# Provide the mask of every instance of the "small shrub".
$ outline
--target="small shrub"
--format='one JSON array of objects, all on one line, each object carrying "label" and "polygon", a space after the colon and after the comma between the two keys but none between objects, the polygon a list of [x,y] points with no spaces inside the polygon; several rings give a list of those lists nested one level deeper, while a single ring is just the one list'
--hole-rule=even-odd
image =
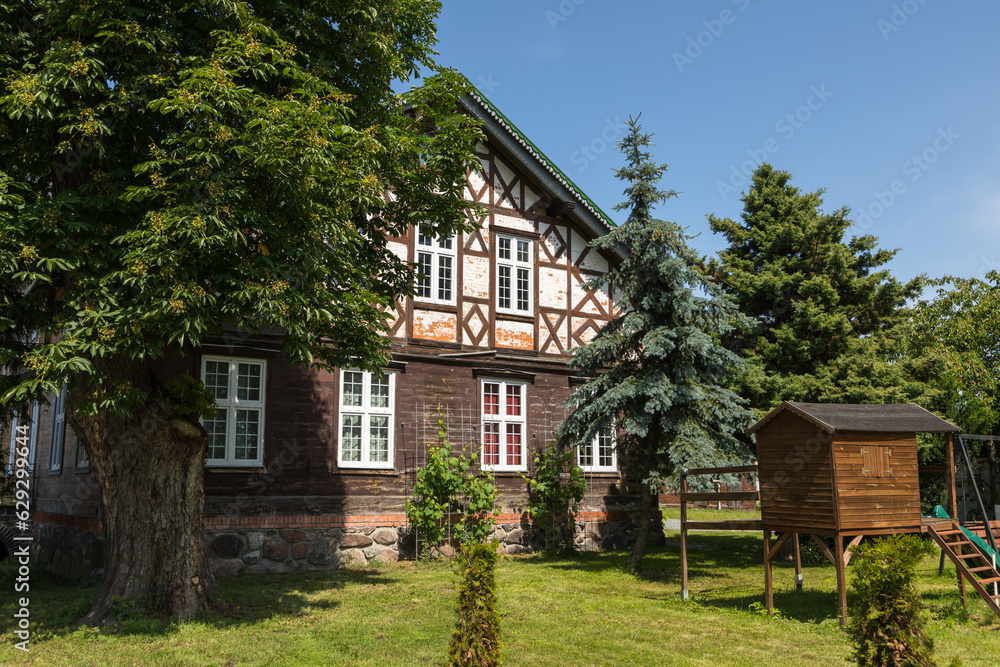
[{"label": "small shrub", "polygon": [[454,454],[443,421],[439,419],[438,446],[429,448],[427,464],[418,470],[413,499],[406,500],[406,511],[408,522],[417,529],[421,555],[426,555],[432,547],[440,545],[446,537],[445,517],[449,514],[462,514],[459,541],[463,544],[485,541],[494,527],[498,495],[492,474],[479,469],[477,452],[466,455],[466,451]]},{"label": "small shrub", "polygon": [[554,443],[548,443],[543,451],[536,451],[534,455],[535,470],[532,476],[522,476],[529,491],[527,510],[535,527],[542,532],[544,539],[543,549],[548,553],[573,552],[575,517],[579,504],[586,492],[586,484],[582,469],[574,464],[575,448],[562,448]]},{"label": "small shrub", "polygon": [[464,545],[462,549],[463,569],[458,598],[458,618],[449,649],[447,667],[494,667],[500,665],[501,650],[499,616],[496,609],[497,598],[496,587],[496,568],[498,559],[495,542]]},{"label": "small shrub", "polygon": [[915,567],[930,550],[928,543],[913,535],[892,535],[856,548],[851,583],[854,594],[851,602],[848,632],[855,646],[853,657],[859,665],[877,667],[889,666],[910,667],[933,665],[932,657],[933,643],[925,631],[926,617],[920,597],[914,585]]},{"label": "small shrub", "polygon": [[409,524],[417,529],[418,539],[421,543],[421,555],[426,555],[430,548],[441,544],[445,536],[444,517],[458,508],[455,499],[460,488],[460,482],[449,461],[450,455],[450,447],[440,446],[429,448],[427,464],[417,471],[417,482],[413,490],[414,498],[406,501],[406,513]]}]

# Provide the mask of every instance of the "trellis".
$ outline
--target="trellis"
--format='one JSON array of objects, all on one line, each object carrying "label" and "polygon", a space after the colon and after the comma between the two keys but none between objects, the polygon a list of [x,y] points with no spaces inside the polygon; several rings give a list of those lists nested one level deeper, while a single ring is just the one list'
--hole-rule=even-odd
[{"label": "trellis", "polygon": [[[417,471],[428,463],[428,448],[437,445],[441,423],[446,428],[448,441],[456,452],[473,443],[477,452],[481,445],[481,411],[477,404],[444,404],[421,402],[415,405],[411,420],[400,422],[397,452],[402,464],[402,477],[406,499],[412,498],[412,491],[417,481]],[[565,409],[554,412],[550,411],[534,416],[529,425],[525,446],[527,474],[534,472],[533,453],[557,438],[559,425],[565,416]],[[603,505],[602,492],[595,489],[598,474],[591,472],[584,474],[587,484],[587,491],[583,500],[584,507],[597,508]],[[598,512],[587,512],[574,520],[577,525],[582,524],[586,535],[592,532],[587,527],[603,523]],[[519,514],[518,524],[524,519],[523,507],[519,504],[501,506],[501,515]],[[446,541],[454,538],[453,529],[459,521],[456,515],[448,514],[445,519]],[[415,550],[419,553],[420,535],[415,531]],[[521,482],[521,497],[526,499],[527,489]],[[509,485],[499,485],[502,491],[510,492]]]}]

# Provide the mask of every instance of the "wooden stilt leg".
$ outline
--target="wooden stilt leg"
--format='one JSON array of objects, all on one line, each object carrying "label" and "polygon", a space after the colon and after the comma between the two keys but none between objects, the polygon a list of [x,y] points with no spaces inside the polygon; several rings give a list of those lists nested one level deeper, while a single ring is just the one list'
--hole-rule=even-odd
[{"label": "wooden stilt leg", "polygon": [[839,534],[834,537],[837,581],[839,618],[841,627],[845,627],[847,622],[846,580],[846,569],[844,555],[843,539]]},{"label": "wooden stilt leg", "polygon": [[803,581],[799,534],[797,533],[793,534],[794,552],[795,576],[796,590],[800,593],[803,589]]},{"label": "wooden stilt leg", "polygon": [[680,483],[681,500],[680,509],[681,532],[682,584],[682,600],[687,600],[689,595],[688,580],[688,565],[687,542],[687,511],[686,502],[684,498],[687,491],[686,475],[682,475]]},{"label": "wooden stilt leg", "polygon": [[[960,570],[956,567],[956,571],[959,588],[963,606],[964,607],[968,607],[966,584],[965,578]],[[957,545],[952,548],[960,558],[964,550],[961,545]]]},{"label": "wooden stilt leg", "polygon": [[765,606],[769,614],[773,614],[773,591],[772,570],[770,557],[771,545],[771,531],[764,529],[764,563],[765,585]]}]

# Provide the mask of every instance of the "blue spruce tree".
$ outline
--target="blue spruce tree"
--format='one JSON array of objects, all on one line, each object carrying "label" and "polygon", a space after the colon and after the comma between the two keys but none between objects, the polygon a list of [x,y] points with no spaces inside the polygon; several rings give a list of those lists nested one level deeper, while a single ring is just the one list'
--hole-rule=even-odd
[{"label": "blue spruce tree", "polygon": [[592,247],[606,251],[625,250],[626,258],[617,268],[587,284],[590,289],[606,288],[614,294],[621,315],[611,320],[590,343],[576,350],[572,364],[579,374],[591,378],[569,398],[574,409],[561,426],[560,443],[564,448],[590,441],[601,428],[614,427],[617,435],[616,446],[628,479],[639,482],[641,502],[637,516],[637,532],[630,563],[633,572],[640,569],[650,528],[658,516],[657,494],[681,467],[708,466],[745,459],[748,453],[737,435],[751,424],[752,415],[738,396],[722,386],[743,361],[721,344],[724,338],[746,322],[725,292],[698,269],[700,257],[686,242],[690,237],[680,225],[653,218],[652,208],[678,193],[656,187],[668,165],[656,165],[648,151],[652,134],[642,134],[638,119],[629,118],[629,132],[618,144],[628,164],[614,173],[626,184],[626,200],[615,209],[630,211],[625,224],[592,242]]}]

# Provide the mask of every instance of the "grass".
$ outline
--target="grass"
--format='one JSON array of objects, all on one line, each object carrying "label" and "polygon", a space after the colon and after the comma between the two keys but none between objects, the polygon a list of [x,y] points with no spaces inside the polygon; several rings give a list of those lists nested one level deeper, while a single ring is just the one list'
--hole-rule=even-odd
[{"label": "grass", "polygon": [[[626,553],[581,554],[572,558],[504,557],[497,571],[505,664],[567,667],[577,665],[758,665],[847,664],[851,646],[836,620],[835,577],[832,566],[805,567],[805,592],[796,593],[791,567],[777,567],[775,602],[781,616],[772,619],[762,612],[762,545],[759,533],[691,533],[691,600],[680,601],[678,532],[667,531],[668,546],[650,550],[642,577],[625,573]],[[33,637],[30,655],[14,651],[8,621],[0,626],[0,664],[73,665],[438,665],[445,655],[454,619],[456,574],[449,563],[400,563],[371,569],[274,576],[219,579],[219,590],[228,607],[189,624],[166,623],[140,615],[122,623],[117,630],[73,629],[73,621],[86,611],[97,590],[64,585],[38,572],[32,575],[31,605]],[[978,598],[970,597],[969,613],[960,606],[952,567],[938,578],[936,557],[929,557],[918,570],[918,585],[932,614],[931,631],[941,665],[959,656],[964,666],[993,665],[1000,650],[1000,625]],[[0,616],[10,620],[15,609],[10,595],[0,596]]]},{"label": "grass", "polygon": [[[761,515],[759,510],[730,510],[728,509],[720,510],[709,508],[702,508],[689,506],[687,512],[687,518],[691,521],[710,521],[759,519]],[[664,519],[680,519],[680,508],[663,508],[662,513]]]}]

